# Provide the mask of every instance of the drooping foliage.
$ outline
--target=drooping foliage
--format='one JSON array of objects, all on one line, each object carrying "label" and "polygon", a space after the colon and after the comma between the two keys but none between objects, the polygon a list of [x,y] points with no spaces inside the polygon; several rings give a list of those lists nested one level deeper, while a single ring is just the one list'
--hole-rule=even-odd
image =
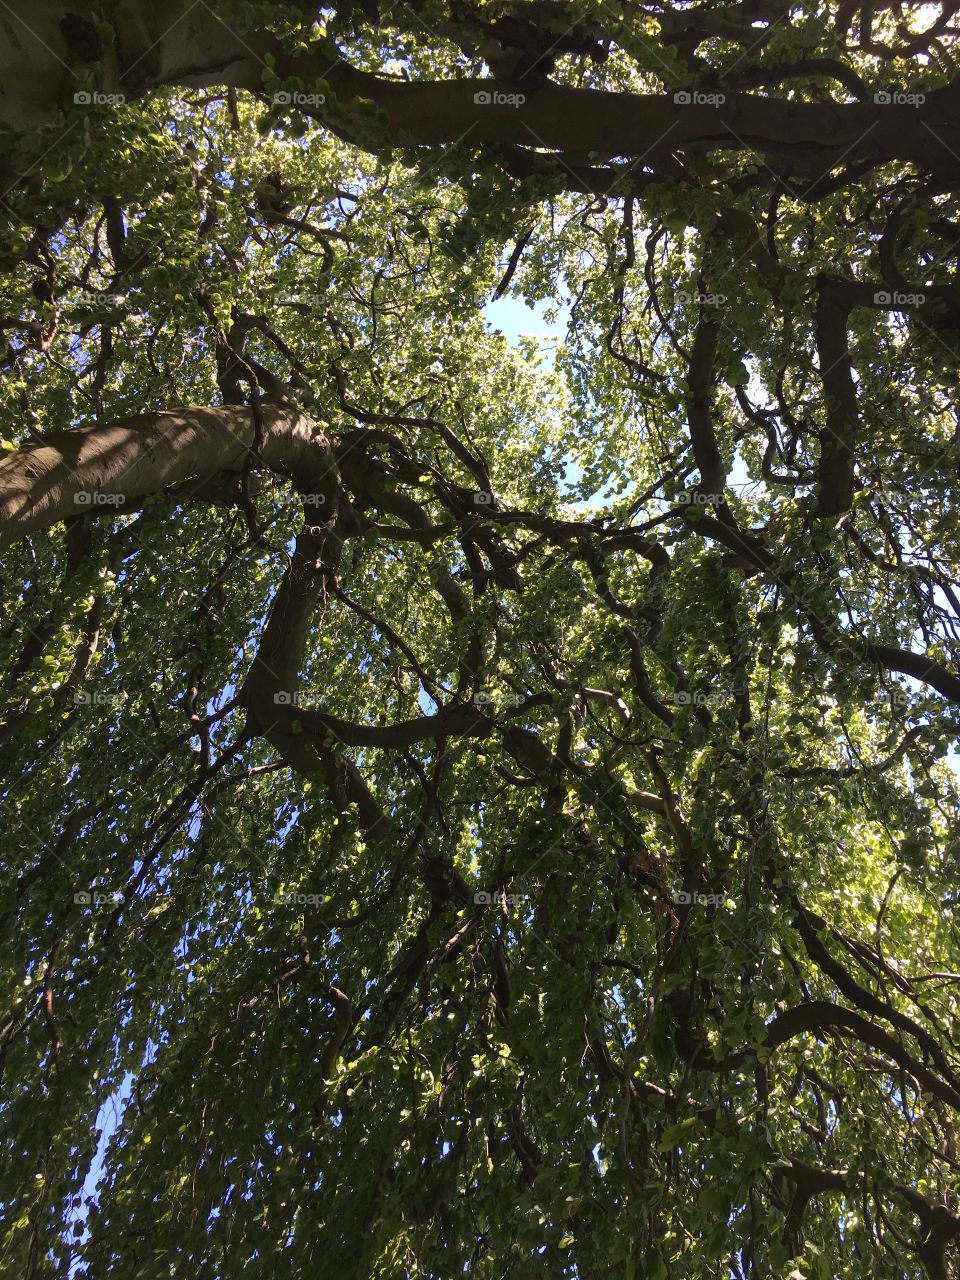
[{"label": "drooping foliage", "polygon": [[[252,6],[146,14],[138,4],[21,17],[0,142],[0,409],[2,871],[0,1274],[33,1278],[504,1277],[942,1280],[957,1265],[960,1078],[959,796],[951,756],[960,726],[958,559],[960,153],[955,5],[439,3]],[[494,296],[546,309],[539,336],[504,337],[487,306]]]}]

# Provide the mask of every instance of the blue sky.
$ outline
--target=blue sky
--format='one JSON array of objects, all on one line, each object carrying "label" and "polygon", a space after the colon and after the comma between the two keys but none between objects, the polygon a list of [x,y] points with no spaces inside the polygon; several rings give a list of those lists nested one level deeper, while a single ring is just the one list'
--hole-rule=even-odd
[{"label": "blue sky", "polygon": [[544,318],[544,312],[555,303],[541,303],[531,309],[521,300],[509,297],[488,303],[484,309],[484,315],[491,326],[501,331],[508,340],[515,344],[520,334],[527,334],[542,338],[563,338],[566,332],[569,310],[565,305],[559,308],[557,320],[551,324]]}]

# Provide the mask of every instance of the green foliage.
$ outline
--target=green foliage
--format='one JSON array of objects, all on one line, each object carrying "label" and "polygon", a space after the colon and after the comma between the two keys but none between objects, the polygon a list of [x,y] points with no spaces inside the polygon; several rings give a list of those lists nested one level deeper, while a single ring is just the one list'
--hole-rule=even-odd
[{"label": "green foliage", "polygon": [[[634,187],[612,157],[559,158],[460,139],[420,148],[369,100],[338,101],[327,80],[285,74],[281,54],[354,42],[355,65],[418,81],[480,74],[463,45],[515,6],[419,4],[378,24],[378,5],[341,5],[332,13],[261,3],[229,8],[236,26],[277,37],[260,94],[162,87],[65,133],[56,125],[6,144],[4,164],[24,177],[4,199],[0,461],[46,438],[174,406],[282,400],[307,412],[334,445],[354,527],[308,621],[289,736],[307,743],[297,765],[251,712],[243,693],[302,529],[331,519],[259,462],[215,504],[184,488],[44,529],[4,551],[3,865],[1,1274],[40,1277],[480,1277],[938,1278],[930,1232],[958,1228],[956,1113],[960,1100],[958,785],[951,763],[960,707],[935,681],[958,672],[957,309],[949,296],[906,312],[852,304],[845,314],[858,414],[854,499],[839,520],[817,516],[818,469],[832,418],[817,327],[824,279],[889,289],[889,253],[919,292],[955,287],[958,196],[890,162],[817,197],[752,151],[704,147],[684,175]],[[884,58],[842,42],[832,9],[800,8],[752,52],[725,18],[689,52],[664,17],[597,18],[591,5],[534,5],[544,22],[609,22],[607,61],[561,53],[556,82],[635,94],[743,83],[803,59],[840,59],[869,86],[890,84]],[[570,324],[554,343],[508,342],[483,315],[498,285],[513,299],[554,303]],[[690,424],[704,402],[727,481],[723,496],[706,494]],[[788,83],[798,101],[844,101],[846,90],[820,68]],[[906,56],[897,69],[909,91],[934,92],[944,76]],[[716,345],[702,395],[692,351],[711,323]],[[372,827],[347,782],[353,769],[384,824]],[[884,9],[876,40],[906,38]],[[306,114],[274,95],[324,97]],[[399,744],[389,731],[411,721],[424,731]],[[585,169],[601,171],[605,189],[583,193]]]}]

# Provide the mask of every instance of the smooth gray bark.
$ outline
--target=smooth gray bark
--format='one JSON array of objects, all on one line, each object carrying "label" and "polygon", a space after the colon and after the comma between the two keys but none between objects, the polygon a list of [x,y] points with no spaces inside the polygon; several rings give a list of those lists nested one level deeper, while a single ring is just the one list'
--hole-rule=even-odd
[{"label": "smooth gray bark", "polygon": [[[122,507],[187,480],[203,481],[224,472],[240,472],[250,456],[256,432],[252,411],[242,406],[192,407],[147,414],[87,430],[52,433],[40,444],[32,444],[0,457],[0,546],[7,545],[33,531],[77,515]],[[327,438],[311,418],[292,408],[262,405],[263,438],[258,457],[263,466],[294,481],[300,489],[322,492],[333,483],[336,468]]]}]

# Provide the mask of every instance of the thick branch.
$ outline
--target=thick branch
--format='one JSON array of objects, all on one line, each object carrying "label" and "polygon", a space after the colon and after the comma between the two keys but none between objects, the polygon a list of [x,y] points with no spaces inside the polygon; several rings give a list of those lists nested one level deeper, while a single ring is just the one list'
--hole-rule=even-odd
[{"label": "thick branch", "polygon": [[[33,531],[77,515],[118,511],[141,499],[188,480],[206,481],[223,472],[241,472],[254,444],[255,427],[250,410],[237,406],[211,408],[193,407],[147,414],[87,430],[50,433],[41,444],[31,444],[0,458],[0,547],[15,541]],[[332,462],[326,438],[310,418],[290,408],[264,405],[261,463],[280,474],[296,479],[302,489],[328,472]]]}]

